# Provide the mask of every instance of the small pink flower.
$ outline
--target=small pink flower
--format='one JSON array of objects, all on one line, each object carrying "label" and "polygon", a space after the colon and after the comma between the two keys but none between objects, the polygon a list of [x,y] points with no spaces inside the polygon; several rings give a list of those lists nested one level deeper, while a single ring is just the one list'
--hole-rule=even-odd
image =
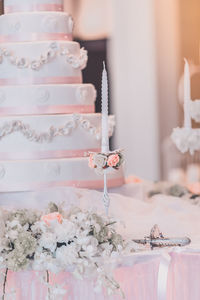
[{"label": "small pink flower", "polygon": [[41,219],[43,221],[48,225],[50,225],[50,222],[54,220],[56,220],[60,223],[62,223],[62,215],[57,212],[53,212],[55,213],[51,213],[47,215],[42,216]]},{"label": "small pink flower", "polygon": [[110,167],[116,167],[120,160],[119,155],[117,154],[113,154],[108,157],[107,165]]},{"label": "small pink flower", "polygon": [[95,165],[93,159],[93,154],[90,154],[89,159],[89,167],[91,168],[95,168]]}]

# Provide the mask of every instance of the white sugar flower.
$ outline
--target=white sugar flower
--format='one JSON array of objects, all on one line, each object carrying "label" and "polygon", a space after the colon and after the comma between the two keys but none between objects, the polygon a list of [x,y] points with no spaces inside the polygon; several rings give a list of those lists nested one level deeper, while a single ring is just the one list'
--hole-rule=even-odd
[{"label": "white sugar flower", "polygon": [[107,156],[102,154],[95,154],[93,157],[94,164],[98,167],[96,168],[101,168],[105,167],[107,160]]}]

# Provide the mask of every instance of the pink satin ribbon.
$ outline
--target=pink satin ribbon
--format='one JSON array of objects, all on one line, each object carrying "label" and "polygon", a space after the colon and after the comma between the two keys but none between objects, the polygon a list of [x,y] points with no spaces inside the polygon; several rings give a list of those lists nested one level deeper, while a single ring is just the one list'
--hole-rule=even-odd
[{"label": "pink satin ribbon", "polygon": [[72,34],[60,33],[31,33],[27,34],[13,35],[6,36],[0,35],[0,42],[2,43],[17,42],[21,42],[38,41],[55,40],[59,40],[72,41]]},{"label": "pink satin ribbon", "polygon": [[[99,180],[81,181],[74,180],[72,181],[66,181],[50,182],[46,182],[31,184],[12,184],[6,185],[0,184],[0,192],[4,192],[25,191],[33,191],[47,188],[60,187],[67,186],[71,186],[79,188],[100,189],[102,189],[104,185],[103,180]],[[108,186],[110,188],[119,186],[124,184],[124,178],[117,178],[113,179],[109,179],[107,180]]]},{"label": "pink satin ribbon", "polygon": [[86,153],[91,152],[98,152],[101,150],[99,149],[83,149],[79,150],[64,150],[46,151],[20,152],[16,152],[16,151],[12,153],[4,152],[0,152],[0,160],[22,160],[39,159],[58,158],[66,158],[83,157]]},{"label": "pink satin ribbon", "polygon": [[94,110],[94,105],[67,105],[59,105],[53,106],[44,105],[38,106],[40,105],[36,106],[31,106],[11,107],[0,107],[0,115],[7,115],[11,114],[14,115],[18,115],[25,114],[23,115],[34,114],[61,114],[65,113],[69,114],[78,113],[94,113],[95,109]]},{"label": "pink satin ribbon", "polygon": [[17,85],[36,84],[65,84],[82,83],[82,78],[81,76],[79,77],[45,77],[37,78],[31,77],[11,78],[7,79],[1,78],[0,81],[0,86],[9,85]]},{"label": "pink satin ribbon", "polygon": [[34,5],[27,5],[19,6],[21,5],[15,6],[5,6],[4,9],[4,13],[6,14],[18,12],[38,11],[63,11],[64,9],[63,5],[59,4],[36,4]]}]

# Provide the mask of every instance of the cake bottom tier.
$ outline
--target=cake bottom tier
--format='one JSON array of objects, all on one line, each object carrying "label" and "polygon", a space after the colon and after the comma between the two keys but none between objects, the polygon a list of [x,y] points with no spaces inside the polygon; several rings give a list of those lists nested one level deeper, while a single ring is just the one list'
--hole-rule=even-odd
[{"label": "cake bottom tier", "polygon": [[[7,192],[30,191],[51,187],[64,186],[72,186],[81,188],[98,189],[103,188],[103,176],[95,174],[95,171],[88,167],[88,158],[68,158],[66,159],[54,159],[13,161],[0,161],[0,192]],[[112,173],[108,175],[108,187],[116,187],[124,184],[123,170],[122,169],[115,171],[114,169]]]}]

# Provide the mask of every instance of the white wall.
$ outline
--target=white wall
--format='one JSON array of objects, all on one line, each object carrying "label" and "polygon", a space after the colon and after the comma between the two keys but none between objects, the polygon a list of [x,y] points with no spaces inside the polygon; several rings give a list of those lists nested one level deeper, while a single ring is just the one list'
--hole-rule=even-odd
[{"label": "white wall", "polygon": [[[168,147],[164,150],[163,144],[167,137],[171,136],[172,128],[180,125],[179,120],[179,107],[177,91],[178,89],[178,82],[181,75],[180,71],[180,67],[183,63],[183,59],[180,52],[181,48],[180,43],[181,38],[180,33],[180,4],[179,0],[170,0],[166,1],[162,0],[156,0],[156,37],[157,57],[156,55],[157,63],[157,75],[159,103],[159,116],[160,138],[161,159],[162,165],[162,177],[167,178],[169,170],[168,166],[173,165],[176,160],[176,155],[174,158],[174,150],[171,154]],[[169,144],[171,140],[168,138],[165,144],[170,146],[173,149]]]},{"label": "white wall", "polygon": [[126,148],[126,174],[135,174],[146,179],[158,179],[160,170],[159,161],[159,134],[157,101],[156,62],[155,20],[155,9],[153,0],[128,0],[124,1],[118,0],[113,0],[114,12],[114,27],[113,38],[111,43],[110,60],[112,65],[113,75],[113,94],[114,110],[117,120],[117,125],[115,138],[116,146]]}]

